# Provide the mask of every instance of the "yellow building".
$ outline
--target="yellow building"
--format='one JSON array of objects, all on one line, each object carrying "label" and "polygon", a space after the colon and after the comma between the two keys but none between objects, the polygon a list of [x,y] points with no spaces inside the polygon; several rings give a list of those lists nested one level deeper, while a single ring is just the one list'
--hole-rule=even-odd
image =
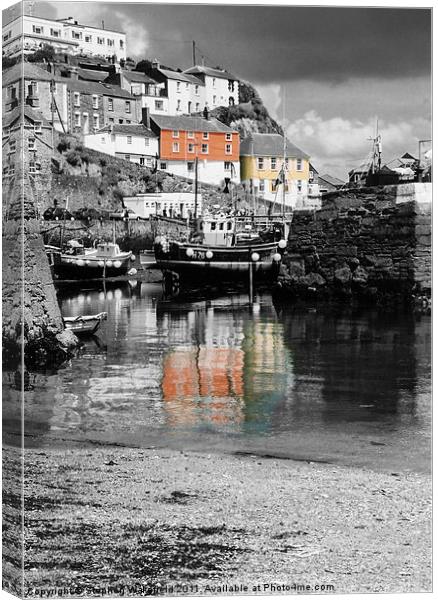
[{"label": "yellow building", "polygon": [[[271,202],[275,202],[281,205],[283,201],[283,184],[285,204],[288,208],[293,208],[307,205],[309,177],[309,156],[289,141],[286,141],[286,148],[284,152],[284,141],[282,136],[278,134],[272,134],[254,133],[241,141],[240,150],[241,182],[247,186],[249,190],[257,196]],[[284,183],[278,183],[283,181],[283,172],[285,172]]]}]

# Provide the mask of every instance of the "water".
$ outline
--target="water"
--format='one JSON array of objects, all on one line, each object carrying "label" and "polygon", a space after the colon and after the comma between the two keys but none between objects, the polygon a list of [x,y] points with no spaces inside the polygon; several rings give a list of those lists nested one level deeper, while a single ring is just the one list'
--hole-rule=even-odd
[{"label": "water", "polygon": [[[183,305],[163,303],[159,284],[127,284],[123,287],[105,291],[77,291],[61,296],[62,314],[68,316],[108,311],[108,317],[97,337],[86,341],[79,356],[55,373],[31,373],[25,395],[25,437],[27,446],[76,445],[80,443],[113,443],[142,447],[168,447],[205,452],[237,452],[368,467],[376,470],[428,472],[430,465],[431,394],[430,381],[430,316],[380,315],[374,311],[336,311],[327,307],[290,309],[277,313],[268,295],[257,297],[255,305],[249,307],[246,296],[228,296],[214,301]],[[14,373],[4,373],[4,440],[19,444],[20,394],[14,382]]]}]

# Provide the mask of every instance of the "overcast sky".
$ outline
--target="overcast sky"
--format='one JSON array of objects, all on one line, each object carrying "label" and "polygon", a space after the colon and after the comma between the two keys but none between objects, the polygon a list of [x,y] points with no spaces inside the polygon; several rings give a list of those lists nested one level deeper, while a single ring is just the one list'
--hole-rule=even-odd
[{"label": "overcast sky", "polygon": [[205,56],[205,64],[222,66],[256,86],[272,116],[284,125],[292,141],[310,155],[317,170],[345,178],[348,170],[362,162],[370,149],[369,137],[374,133],[377,116],[383,139],[384,161],[408,151],[418,155],[418,139],[431,138],[431,12],[426,9],[305,7],[265,6],[164,5],[94,2],[34,2],[33,14],[50,18],[73,16],[80,22],[100,26],[103,19],[106,27],[126,31],[128,54],[136,59],[157,57],[163,64],[184,69],[192,65],[191,39],[196,41],[198,62]]}]

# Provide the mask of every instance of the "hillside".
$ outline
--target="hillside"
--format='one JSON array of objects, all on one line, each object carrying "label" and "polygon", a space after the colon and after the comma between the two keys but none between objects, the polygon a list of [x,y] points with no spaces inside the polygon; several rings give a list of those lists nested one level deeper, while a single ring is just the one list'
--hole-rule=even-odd
[{"label": "hillside", "polygon": [[211,114],[225,124],[239,131],[241,139],[253,133],[278,133],[283,136],[283,128],[270,116],[259,95],[255,88],[247,82],[240,81],[240,104],[228,107],[219,107],[213,110]]}]

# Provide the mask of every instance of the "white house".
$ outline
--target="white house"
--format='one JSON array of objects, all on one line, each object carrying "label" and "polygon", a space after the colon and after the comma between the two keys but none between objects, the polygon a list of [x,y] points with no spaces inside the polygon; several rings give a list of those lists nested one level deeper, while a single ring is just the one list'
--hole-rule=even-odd
[{"label": "white house", "polygon": [[103,128],[96,133],[84,135],[84,143],[85,147],[120,158],[151,168],[155,166],[156,157],[159,151],[158,139],[153,132],[142,124],[136,124],[126,125],[115,124]]},{"label": "white house", "polygon": [[172,116],[201,112],[205,106],[205,87],[202,81],[192,76],[175,71],[160,68],[158,71],[166,85],[166,94],[168,98],[168,114]]},{"label": "white house", "polygon": [[3,43],[3,51],[6,56],[16,56],[22,53],[32,53],[46,45],[52,45],[56,50],[73,54],[97,55],[105,57],[116,56],[118,61],[126,58],[126,33],[81,24],[72,17],[56,20],[27,15],[21,15],[2,27]]},{"label": "white house", "polygon": [[164,82],[159,83],[144,73],[139,71],[120,70],[109,75],[105,81],[119,86],[123,89],[131,93],[133,96],[141,98],[141,108],[148,108],[151,114],[156,114],[169,115],[169,99],[167,96],[166,86]]},{"label": "white house", "polygon": [[203,66],[195,66],[184,71],[185,74],[195,76],[198,80],[202,82],[205,87],[205,100],[210,110],[220,106],[231,106],[239,103],[239,83],[236,77],[226,71]]},{"label": "white house", "polygon": [[[194,214],[195,204],[195,194],[192,192],[153,192],[155,193],[141,194],[130,197],[124,197],[123,200],[125,207],[132,210],[138,215],[144,218],[148,218],[152,215],[158,215],[172,217],[186,218]],[[196,201],[198,215],[202,210],[202,195],[198,193],[198,197]]]}]

